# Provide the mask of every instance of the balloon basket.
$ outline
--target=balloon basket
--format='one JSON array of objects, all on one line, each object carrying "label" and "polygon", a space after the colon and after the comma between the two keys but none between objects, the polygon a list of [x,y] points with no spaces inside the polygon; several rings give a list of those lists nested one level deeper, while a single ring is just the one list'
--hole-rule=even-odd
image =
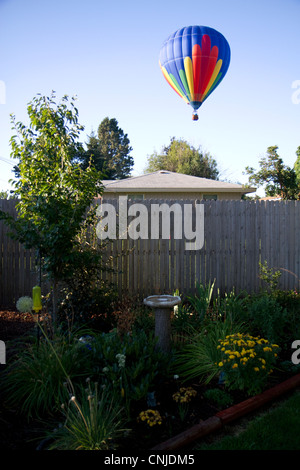
[{"label": "balloon basket", "polygon": [[192,119],[192,120],[197,121],[198,119],[198,115],[197,114],[193,114]]}]

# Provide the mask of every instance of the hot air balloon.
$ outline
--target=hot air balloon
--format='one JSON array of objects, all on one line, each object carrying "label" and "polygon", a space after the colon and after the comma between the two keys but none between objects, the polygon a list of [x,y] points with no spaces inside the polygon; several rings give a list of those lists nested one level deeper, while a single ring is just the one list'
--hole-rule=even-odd
[{"label": "hot air balloon", "polygon": [[197,111],[212,92],[220,83],[224,77],[228,69],[230,61],[230,48],[228,43],[224,36],[213,28],[204,26],[189,26],[180,29],[170,35],[164,43],[160,51],[159,64],[163,74],[169,84],[178,94],[185,101],[193,107],[193,120],[198,120],[198,116]]}]

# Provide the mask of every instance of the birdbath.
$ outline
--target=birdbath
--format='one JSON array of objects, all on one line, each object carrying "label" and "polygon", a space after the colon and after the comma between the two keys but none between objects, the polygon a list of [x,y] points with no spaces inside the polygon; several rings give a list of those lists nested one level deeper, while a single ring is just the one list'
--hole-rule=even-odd
[{"label": "birdbath", "polygon": [[178,296],[166,295],[155,295],[147,297],[144,301],[144,304],[154,309],[155,315],[155,336],[158,338],[157,347],[164,352],[169,352],[170,348],[171,330],[171,312],[174,306],[180,304],[182,299]]}]

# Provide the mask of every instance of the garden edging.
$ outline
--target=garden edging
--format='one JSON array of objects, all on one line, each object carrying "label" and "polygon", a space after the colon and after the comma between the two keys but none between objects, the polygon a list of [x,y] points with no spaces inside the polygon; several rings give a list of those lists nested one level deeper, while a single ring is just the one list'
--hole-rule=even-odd
[{"label": "garden edging", "polygon": [[283,382],[259,394],[233,406],[223,410],[208,419],[197,424],[177,435],[153,447],[151,450],[165,451],[168,450],[175,450],[192,443],[199,438],[207,435],[220,429],[225,425],[255,410],[274,399],[295,388],[300,385],[300,373]]}]

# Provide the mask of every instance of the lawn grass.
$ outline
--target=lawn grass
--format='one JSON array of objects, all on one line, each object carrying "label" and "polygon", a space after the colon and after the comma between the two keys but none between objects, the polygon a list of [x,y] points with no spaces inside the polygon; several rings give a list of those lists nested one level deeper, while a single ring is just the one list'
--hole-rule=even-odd
[{"label": "lawn grass", "polygon": [[234,433],[220,438],[216,438],[213,442],[209,443],[198,444],[194,448],[195,451],[202,450],[300,450],[300,390],[294,392],[292,396],[281,402],[271,407],[256,417],[248,421],[248,424],[244,427],[236,427]]}]

